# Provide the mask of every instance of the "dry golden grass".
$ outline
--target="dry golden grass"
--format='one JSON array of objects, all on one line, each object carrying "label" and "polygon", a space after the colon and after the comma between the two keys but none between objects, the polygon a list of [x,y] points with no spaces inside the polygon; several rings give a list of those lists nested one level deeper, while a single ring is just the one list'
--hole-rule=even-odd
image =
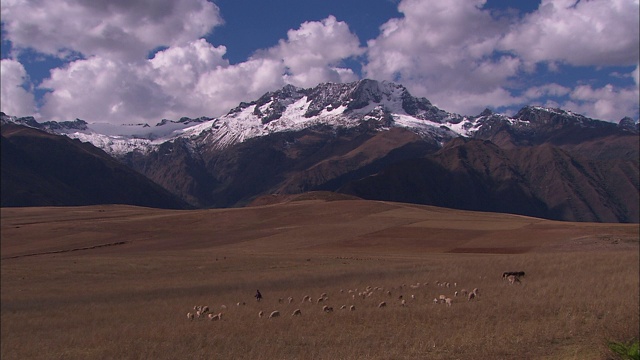
[{"label": "dry golden grass", "polygon": [[[560,223],[515,216],[464,212],[400,204],[357,201],[307,201],[254,208],[199,211],[169,211],[118,206],[69,208],[2,209],[1,359],[212,359],[608,359],[607,340],[626,341],[638,337],[639,307],[638,225]],[[188,320],[186,314],[196,305],[205,305],[224,314],[221,321]],[[522,284],[510,285],[500,277],[503,271],[526,270]],[[479,288],[479,299],[470,302],[453,295],[455,290]],[[385,288],[368,297],[353,299],[347,290],[363,291],[367,286]],[[451,307],[432,302],[440,293],[455,299]],[[258,311],[280,310],[281,318],[258,318]],[[259,304],[252,296],[258,288],[265,297]],[[326,292],[330,299],[318,305],[314,300]],[[334,313],[323,313],[323,303],[334,307]],[[342,305],[355,305],[357,311],[339,310]],[[310,295],[315,303],[300,303],[304,295]],[[408,305],[401,308],[398,296],[402,294]],[[297,307],[303,312],[299,318],[290,315]],[[389,304],[384,310],[376,307],[381,300]],[[436,285],[436,281],[451,283],[449,288]]]}]

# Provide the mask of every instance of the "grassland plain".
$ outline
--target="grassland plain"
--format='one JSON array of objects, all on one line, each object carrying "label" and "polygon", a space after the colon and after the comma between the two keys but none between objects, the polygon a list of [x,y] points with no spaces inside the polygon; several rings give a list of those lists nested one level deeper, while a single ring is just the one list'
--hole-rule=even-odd
[{"label": "grassland plain", "polygon": [[[121,206],[2,209],[1,359],[474,359],[610,359],[607,341],[637,340],[640,303],[638,225],[565,223],[511,215],[468,212],[384,202],[314,200],[238,209],[183,211],[171,211]],[[213,312],[222,312],[222,320],[186,319],[195,305],[208,305]],[[521,284],[510,285],[501,277],[503,271],[526,271]],[[479,297],[471,302],[454,293],[479,288]],[[453,299],[452,307],[432,302],[441,294]],[[279,309],[282,317],[271,319],[257,315]],[[258,303],[252,296],[258,288],[265,297]],[[356,311],[340,310],[341,305],[355,305]],[[333,313],[322,312],[322,305],[333,306]],[[302,311],[299,317],[290,316],[297,307]],[[322,292],[329,298],[316,303]],[[300,302],[308,294],[314,302]],[[385,300],[387,307],[377,308]]]}]

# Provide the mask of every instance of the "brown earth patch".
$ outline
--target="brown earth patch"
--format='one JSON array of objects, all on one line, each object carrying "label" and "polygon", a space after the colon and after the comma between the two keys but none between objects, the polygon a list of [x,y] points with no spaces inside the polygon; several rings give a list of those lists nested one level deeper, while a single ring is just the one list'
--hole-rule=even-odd
[{"label": "brown earth patch", "polygon": [[532,250],[532,247],[505,247],[501,248],[456,248],[447,252],[450,253],[477,253],[506,254],[521,254],[526,253]]}]

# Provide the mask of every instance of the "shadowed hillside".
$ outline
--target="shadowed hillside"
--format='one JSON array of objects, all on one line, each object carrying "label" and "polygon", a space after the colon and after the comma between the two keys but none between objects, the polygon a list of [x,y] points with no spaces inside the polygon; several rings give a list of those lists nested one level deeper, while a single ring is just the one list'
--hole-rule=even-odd
[{"label": "shadowed hillside", "polygon": [[163,208],[184,208],[188,206],[182,201],[145,177],[125,166],[91,144],[73,140],[65,136],[53,135],[40,130],[12,124],[2,125],[1,155],[2,159],[2,206],[61,206],[103,204],[127,204]]},{"label": "shadowed hillside", "polygon": [[345,185],[339,191],[363,198],[424,204],[453,208],[521,214],[559,220],[610,222],[639,222],[638,162],[618,156],[612,159],[605,150],[590,158],[585,158],[576,150],[568,150],[546,143],[538,146],[501,148],[489,141],[473,140],[459,138],[448,143],[443,149],[422,159],[417,159],[396,164],[375,175]]}]

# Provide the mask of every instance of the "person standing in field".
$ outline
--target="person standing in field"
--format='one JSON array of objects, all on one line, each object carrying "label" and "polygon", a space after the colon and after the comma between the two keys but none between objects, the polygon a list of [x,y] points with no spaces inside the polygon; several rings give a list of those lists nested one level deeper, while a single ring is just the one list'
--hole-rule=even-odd
[{"label": "person standing in field", "polygon": [[262,296],[259,290],[257,290],[255,296],[256,300],[259,301],[262,299]]}]

